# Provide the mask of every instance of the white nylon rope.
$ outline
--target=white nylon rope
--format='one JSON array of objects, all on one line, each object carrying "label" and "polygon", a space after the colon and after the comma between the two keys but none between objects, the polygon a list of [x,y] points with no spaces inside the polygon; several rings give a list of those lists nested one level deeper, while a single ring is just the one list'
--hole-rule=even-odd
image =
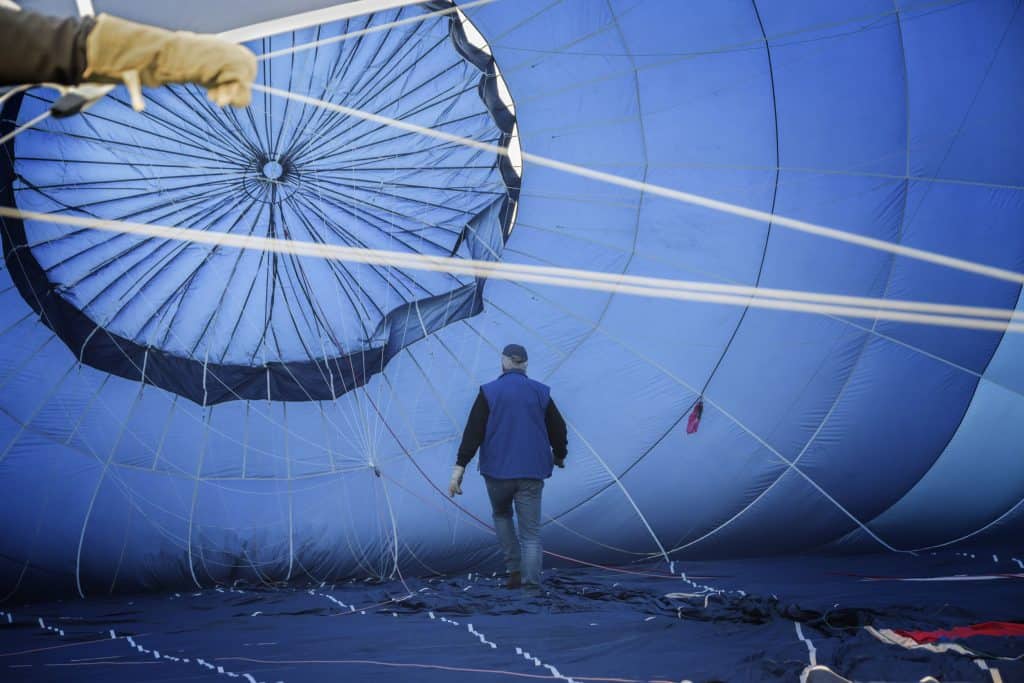
[{"label": "white nylon rope", "polygon": [[[582,177],[762,222],[768,222],[791,229],[939,265],[1024,285],[1024,274],[1001,268],[890,242],[775,214],[658,185],[647,183],[522,151],[521,160]],[[312,106],[316,106],[354,117],[508,157],[509,149],[403,121],[255,83],[252,89]]]},{"label": "white nylon rope", "polygon": [[492,3],[496,0],[477,0],[473,2],[436,11],[422,14],[391,22],[373,26],[336,36],[302,44],[262,54],[257,57],[258,62],[311,49],[321,46],[340,42],[383,30],[387,30],[409,24],[416,23],[451,14],[464,10]]},{"label": "white nylon rope", "polygon": [[658,298],[895,321],[1001,332],[1024,332],[1023,316],[1015,310],[946,305],[776,290],[766,296],[758,288],[604,273],[579,269],[558,268],[403,253],[255,236],[202,231],[193,229],[26,211],[0,206],[0,216],[27,219],[143,236],[347,261],[497,279]]},{"label": "white nylon rope", "polygon": [[294,31],[313,26],[387,10],[400,8],[410,5],[419,4],[423,0],[357,0],[353,2],[347,2],[322,9],[287,16],[230,30],[218,34],[221,38],[239,43],[274,35]]},{"label": "white nylon rope", "polygon": [[[25,131],[32,128],[39,123],[47,119],[51,116],[52,112],[50,109],[45,111],[24,124],[8,133],[0,138],[0,146]],[[6,94],[5,97],[11,94],[16,91],[12,91]]]}]

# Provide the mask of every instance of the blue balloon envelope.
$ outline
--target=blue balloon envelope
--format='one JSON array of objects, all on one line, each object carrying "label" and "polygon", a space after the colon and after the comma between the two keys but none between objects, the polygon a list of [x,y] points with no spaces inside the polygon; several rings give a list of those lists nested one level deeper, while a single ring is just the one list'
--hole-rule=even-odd
[{"label": "blue balloon envelope", "polygon": [[[529,349],[531,376],[548,383],[570,429],[569,460],[546,487],[545,546],[573,559],[619,564],[659,557],[723,557],[809,550],[910,550],[1020,533],[1024,519],[1024,348],[1018,335],[881,320],[677,301],[160,239],[36,221],[3,219],[0,325],[0,575],[8,588],[39,581],[92,592],[197,584],[439,572],[494,564],[484,483],[470,472],[457,507],[442,494],[477,386],[499,373],[499,350],[512,341]],[[466,138],[912,247],[1024,272],[1024,140],[1017,120],[1024,107],[1024,25],[1013,2],[930,4],[875,2],[499,2],[414,21],[451,5],[439,2],[266,32],[246,43],[261,59],[258,83]],[[146,111],[135,114],[120,87],[78,117],[48,120],[12,140],[1,163],[3,204],[24,210],[398,252],[870,297],[1020,309],[1021,285],[840,242],[610,184],[258,91],[248,109],[217,109],[196,86],[146,90]],[[203,11],[96,1],[96,8],[171,27],[216,32],[282,19],[278,3],[202,3]],[[35,88],[4,103],[5,132],[49,109],[56,95]],[[686,431],[696,401],[704,400],[699,430]]]}]

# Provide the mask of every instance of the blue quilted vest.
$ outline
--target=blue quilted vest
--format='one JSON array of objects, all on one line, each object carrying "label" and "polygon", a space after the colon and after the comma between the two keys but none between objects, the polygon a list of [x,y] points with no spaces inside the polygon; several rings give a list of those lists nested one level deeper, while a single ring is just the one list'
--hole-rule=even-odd
[{"label": "blue quilted vest", "polygon": [[489,408],[485,437],[480,452],[480,471],[486,476],[498,479],[544,479],[552,476],[553,458],[546,427],[545,416],[550,399],[550,387],[530,379],[521,371],[507,371],[497,379],[481,387]]}]

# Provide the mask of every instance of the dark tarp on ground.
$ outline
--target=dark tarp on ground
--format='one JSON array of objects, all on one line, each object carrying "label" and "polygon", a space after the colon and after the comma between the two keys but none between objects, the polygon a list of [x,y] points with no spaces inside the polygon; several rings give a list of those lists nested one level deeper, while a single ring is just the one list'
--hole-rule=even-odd
[{"label": "dark tarp on ground", "polygon": [[918,681],[929,674],[941,681],[994,681],[996,677],[977,662],[997,671],[1004,682],[1024,679],[1024,638],[984,636],[936,642],[969,648],[970,653],[910,650],[880,641],[866,628],[931,631],[994,621],[1024,622],[1024,569],[1012,554],[946,552],[913,556],[808,557],[676,564],[691,582],[669,575],[663,565],[632,567],[625,573],[592,568],[551,570],[546,573],[546,595],[531,596],[501,588],[501,579],[477,574],[381,583],[356,582],[283,588],[227,587],[175,594],[108,598],[7,607],[12,617],[0,613],[0,679],[7,681],[169,681],[214,679],[222,671],[247,681],[515,681],[523,675],[560,680],[701,681],[798,680],[814,654],[816,661],[853,680]]}]

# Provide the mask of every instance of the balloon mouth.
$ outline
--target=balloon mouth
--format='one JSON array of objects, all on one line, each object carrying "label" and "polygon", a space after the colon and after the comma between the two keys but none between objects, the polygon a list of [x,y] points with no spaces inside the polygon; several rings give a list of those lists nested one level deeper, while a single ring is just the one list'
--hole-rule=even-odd
[{"label": "balloon mouth", "polygon": [[[101,218],[187,226],[192,229],[423,254],[499,260],[518,208],[521,167],[505,156],[481,164],[478,152],[456,146],[439,150],[432,142],[363,122],[328,116],[322,107],[289,108],[285,103],[257,98],[246,117],[218,117],[179,94],[193,86],[176,86],[151,93],[154,106],[146,121],[123,119],[116,92],[83,115],[66,120],[76,152],[33,135],[15,139],[13,153],[0,160],[0,189],[11,205],[43,201],[42,190],[69,210],[94,203]],[[24,298],[84,365],[165,389],[204,406],[235,400],[330,401],[364,384],[404,348],[453,323],[482,313],[484,278],[431,273],[218,248],[212,250],[78,231],[53,250],[32,248],[48,227],[18,220],[1,234],[5,253],[24,248],[25,265],[15,275]],[[333,79],[339,83],[334,95],[358,84],[381,91],[363,103],[371,110],[434,126],[451,124],[458,131],[513,149],[518,130],[511,100],[484,96],[498,69],[491,55],[464,36],[465,22],[447,17],[422,26],[449,29],[452,52],[425,58],[408,49],[391,54],[393,70],[413,69],[450,98],[442,99],[401,79],[372,79],[348,61],[353,46],[315,51],[277,78]],[[4,102],[1,135],[48,102],[17,96]],[[110,167],[126,177],[115,188],[95,174]],[[381,47],[373,41],[359,44],[367,59]],[[448,66],[456,56],[466,63],[465,69]],[[266,70],[264,84],[277,83]]]}]

